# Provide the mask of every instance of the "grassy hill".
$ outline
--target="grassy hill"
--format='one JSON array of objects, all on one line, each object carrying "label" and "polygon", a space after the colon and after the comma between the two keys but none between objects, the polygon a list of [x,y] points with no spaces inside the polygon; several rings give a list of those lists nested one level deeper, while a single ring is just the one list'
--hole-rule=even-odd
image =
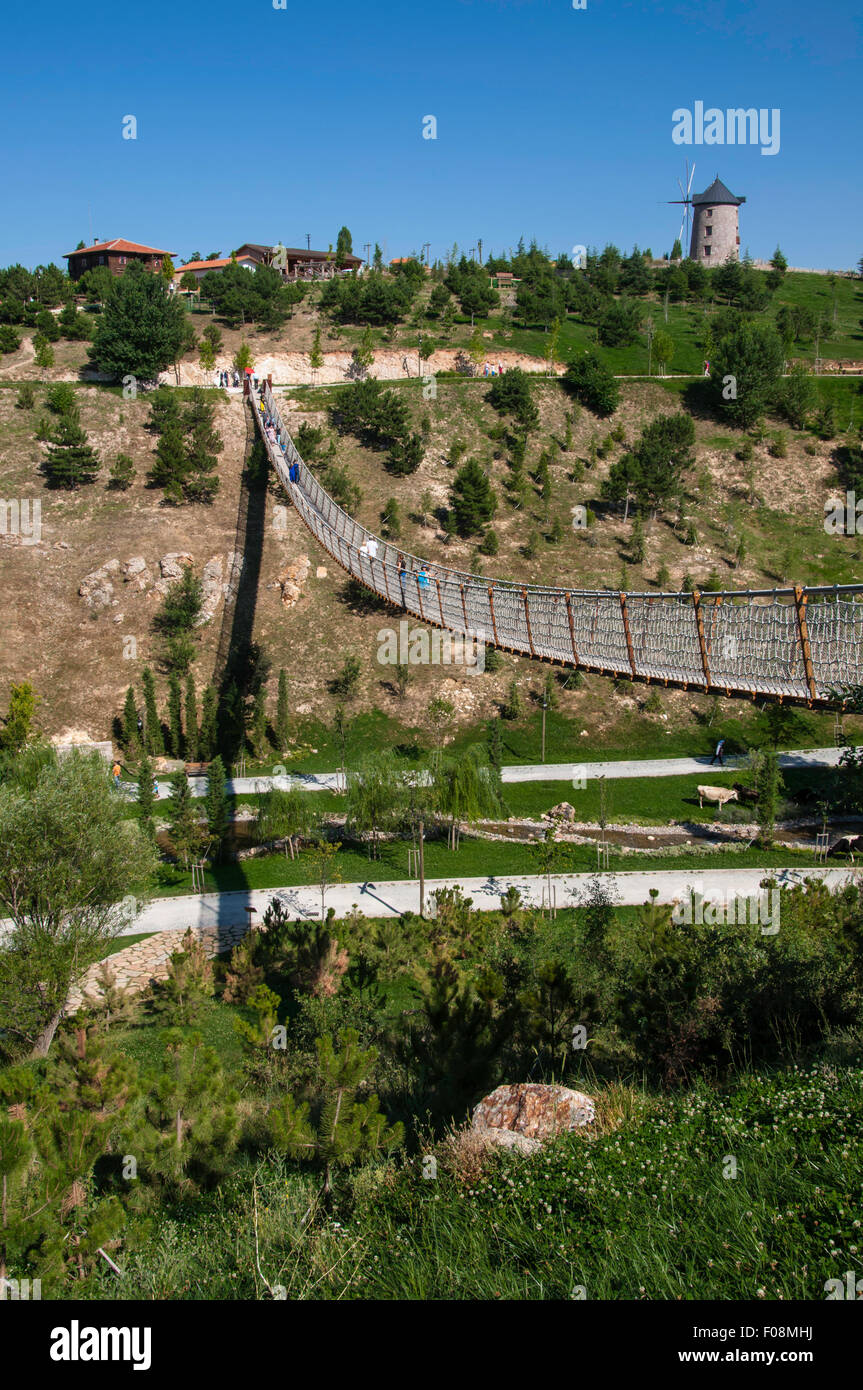
[{"label": "grassy hill", "polygon": [[[753,439],[711,417],[700,404],[697,384],[673,379],[623,382],[619,409],[606,421],[574,406],[558,381],[540,374],[532,384],[540,422],[529,438],[525,463],[529,486],[525,496],[512,500],[506,422],[490,407],[485,380],[440,376],[434,399],[426,400],[417,377],[394,383],[424,441],[424,457],[417,473],[400,478],[387,471],[387,456],[336,430],[332,413],[337,387],[291,387],[281,393],[294,431],[304,422],[325,430],[318,458],[345,470],[359,491],[358,518],[377,531],[390,498],[399,506],[399,543],[419,555],[494,576],[581,588],[676,589],[686,582],[732,588],[855,582],[861,576],[862,538],[825,534],[823,507],[836,488],[835,453],[841,443],[768,419],[763,435]],[[72,493],[48,492],[39,469],[44,447],[37,437],[48,382],[74,376],[84,362],[84,344],[60,343],[55,367],[40,373],[22,348],[5,363],[0,381],[0,494],[41,499],[43,542],[33,548],[1,541],[10,619],[5,642],[4,681],[33,679],[41,697],[40,719],[47,732],[78,729],[106,738],[127,687],[158,654],[151,626],[158,599],[119,580],[111,607],[93,612],[77,593],[83,577],[111,560],[143,555],[151,570],[166,553],[190,553],[198,573],[213,556],[227,557],[236,545],[247,422],[239,399],[220,399],[217,423],[227,445],[220,458],[221,490],[213,506],[167,507],[146,482],[154,447],[145,395],[127,402],[116,388],[78,385],[82,420],[103,463],[99,481]],[[399,618],[349,584],[289,510],[285,521],[278,492],[271,484],[258,529],[246,546],[260,555],[261,573],[249,633],[272,662],[267,695],[273,708],[278,668],[286,667],[299,749],[327,746],[335,696],[328,687],[350,652],[362,663],[359,689],[347,712],[353,719],[381,711],[383,741],[416,738],[431,694],[443,694],[455,705],[455,728],[474,728],[495,712],[514,678],[525,695],[525,723],[512,725],[510,742],[537,756],[536,704],[546,669],[524,658],[504,656],[496,669],[471,679],[447,667],[413,667],[407,690],[400,697],[390,668],[378,664],[379,633]],[[580,749],[688,752],[711,706],[706,698],[663,690],[645,719],[639,714],[650,692],[587,676],[579,689],[560,690],[560,727],[547,756],[578,758]],[[695,413],[696,457],[679,507],[644,522],[644,556],[636,557],[632,525],[600,499],[606,472],[650,419],[685,405]],[[445,521],[456,456],[479,459],[495,487],[497,555],[478,553],[479,536],[465,541],[449,533]],[[856,352],[860,282],[811,275],[788,275],[768,311],[795,297],[818,303],[835,292],[839,351]],[[314,291],[278,333],[224,329],[226,353],[247,337],[255,355],[307,351],[317,319]],[[834,402],[840,432],[860,421],[859,381],[819,379],[818,393]],[[701,309],[671,305],[668,326],[682,348],[671,369],[700,366],[692,337]],[[542,353],[544,335],[502,326],[499,316],[484,325],[491,357],[497,346]],[[223,606],[200,632],[195,672],[199,691],[212,676],[223,615]],[[107,470],[119,450],[132,455],[137,477],[127,493],[107,489]],[[592,331],[570,319],[563,325],[560,355],[587,344]],[[415,328],[405,325],[390,333],[375,329],[376,342],[416,347]],[[360,337],[359,329],[324,329],[323,347],[344,349]],[[297,563],[306,573],[296,602],[285,603],[281,581]],[[608,357],[620,371],[645,369],[635,347]],[[812,742],[832,742],[832,720],[819,715],[808,724]],[[34,382],[37,402],[31,411],[16,407],[18,380]],[[550,496],[543,498],[532,474],[544,454],[549,464]],[[471,325],[455,323],[449,345],[467,342]],[[573,530],[575,507],[587,507],[593,524]],[[137,656],[127,659],[122,638],[135,637]],[[748,719],[738,702],[721,716]]]}]

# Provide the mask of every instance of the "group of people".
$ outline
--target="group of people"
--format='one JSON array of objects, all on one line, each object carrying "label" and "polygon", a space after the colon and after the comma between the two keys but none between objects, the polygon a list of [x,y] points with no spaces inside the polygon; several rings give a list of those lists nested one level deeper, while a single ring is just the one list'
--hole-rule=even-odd
[{"label": "group of people", "polygon": [[493,363],[485,362],[483,372],[484,377],[493,377],[503,375],[504,370],[502,363],[498,362],[496,365]]},{"label": "group of people", "polygon": [[228,389],[232,387],[236,389],[240,387],[241,383],[239,372],[236,369],[232,370],[219,370],[217,374],[218,376],[218,387]]},{"label": "group of people", "polygon": [[[404,555],[400,551],[397,556],[397,568],[404,602],[406,580],[410,572]],[[422,563],[420,568],[416,575],[416,581],[419,587],[428,588],[431,582],[431,577],[426,565]],[[363,553],[362,546],[359,553]],[[375,541],[375,554],[377,545]]]}]

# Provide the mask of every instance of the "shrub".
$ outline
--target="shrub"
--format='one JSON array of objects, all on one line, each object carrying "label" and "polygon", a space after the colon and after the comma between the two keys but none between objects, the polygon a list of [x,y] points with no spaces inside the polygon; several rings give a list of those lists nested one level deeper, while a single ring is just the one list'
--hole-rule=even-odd
[{"label": "shrub", "polygon": [[769,452],[772,457],[779,459],[784,459],[787,455],[787,438],[784,431],[778,431],[773,437],[769,446]]},{"label": "shrub", "polygon": [[347,657],[341,670],[338,674],[330,683],[330,692],[347,699],[354,699],[358,693],[359,681],[362,667],[359,658],[352,654]]},{"label": "shrub", "polygon": [[116,490],[127,490],[131,485],[134,479],[135,472],[133,459],[125,453],[119,453],[109,472],[109,488]]}]

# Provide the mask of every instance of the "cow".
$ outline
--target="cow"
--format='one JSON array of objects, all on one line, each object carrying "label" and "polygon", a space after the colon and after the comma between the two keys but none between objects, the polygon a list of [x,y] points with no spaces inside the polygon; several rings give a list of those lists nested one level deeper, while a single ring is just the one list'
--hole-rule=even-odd
[{"label": "cow", "polygon": [[721,808],[726,802],[735,801],[739,799],[737,790],[712,786],[700,785],[696,788],[699,796],[699,806],[703,807],[705,799],[710,804],[716,804]]}]

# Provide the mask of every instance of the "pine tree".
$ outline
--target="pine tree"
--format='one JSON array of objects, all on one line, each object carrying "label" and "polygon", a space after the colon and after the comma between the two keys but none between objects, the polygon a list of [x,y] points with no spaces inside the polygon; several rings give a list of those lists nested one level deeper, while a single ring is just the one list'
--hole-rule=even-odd
[{"label": "pine tree", "polygon": [[261,689],[255,702],[252,730],[252,741],[256,758],[261,761],[265,760],[269,747],[268,732],[267,734],[268,725],[264,692]]},{"label": "pine tree", "polygon": [[225,768],[221,757],[217,755],[211,760],[208,771],[208,785],[204,806],[209,833],[220,843],[225,833],[229,818]]},{"label": "pine tree", "polygon": [[320,341],[321,335],[320,325],[316,325],[315,333],[312,347],[309,353],[309,364],[313,374],[313,380],[316,380],[317,373],[323,365],[324,359]]},{"label": "pine tree", "polygon": [[184,500],[184,488],[188,467],[188,460],[184,435],[182,425],[178,419],[169,419],[164,426],[157,445],[155,462],[148,476],[151,483],[164,489],[166,500],[178,504]]},{"label": "pine tree", "polygon": [[198,1180],[207,1175],[217,1178],[224,1170],[237,1142],[239,1128],[236,1093],[230,1085],[216,1050],[205,1046],[199,1032],[184,1038],[179,1029],[171,1029],[164,1035],[165,1049],[162,1071],[146,1102],[141,1139],[148,1171],[181,1191],[193,1190],[196,1184],[189,1176],[190,1169]]},{"label": "pine tree", "polygon": [[77,405],[61,413],[54,430],[49,434],[48,453],[44,461],[44,471],[52,487],[71,489],[94,481],[99,471],[99,460],[94,450],[88,444],[86,431],[82,427]]},{"label": "pine tree", "polygon": [[114,490],[125,491],[131,486],[135,475],[134,462],[130,455],[119,452],[109,471],[109,487]]},{"label": "pine tree", "polygon": [[142,827],[150,834],[154,834],[153,815],[153,807],[155,803],[153,766],[145,753],[141,758],[139,763],[137,783],[138,792],[137,797],[137,803],[140,809],[140,818]]},{"label": "pine tree", "polygon": [[171,672],[169,677],[168,714],[169,746],[171,754],[174,758],[180,758],[183,754],[182,711],[182,695],[180,681],[175,672]]},{"label": "pine tree", "polygon": [[353,1029],[344,1029],[339,1036],[339,1052],[329,1037],[316,1039],[321,1104],[317,1119],[312,1118],[308,1101],[297,1102],[289,1095],[269,1115],[275,1143],[283,1152],[316,1162],[324,1172],[320,1196],[326,1205],[332,1192],[333,1174],[336,1167],[349,1167],[382,1151],[388,1151],[402,1143],[403,1128],[400,1122],[390,1127],[380,1109],[377,1095],[371,1094],[363,1101],[357,1100],[357,1091],[376,1064],[377,1052],[373,1048],[366,1052],[360,1050],[358,1034]]},{"label": "pine tree", "polygon": [[126,694],[122,718],[122,729],[123,747],[127,754],[132,755],[140,749],[140,743],[138,731],[138,710],[135,698],[134,689],[131,685]]},{"label": "pine tree", "polygon": [[[3,1099],[23,1121],[38,1167],[38,1182],[3,1184],[7,1201],[1,1242],[18,1239],[20,1254],[28,1259],[37,1277],[50,1282],[56,1290],[71,1285],[81,1294],[103,1259],[101,1251],[115,1246],[125,1218],[117,1197],[98,1198],[92,1174],[96,1162],[130,1140],[130,1117],[137,1090],[137,1065],[123,1054],[106,1055],[105,1040],[81,1027],[73,1034],[60,1035],[43,1080],[28,1077],[22,1068],[7,1075]],[[23,1135],[13,1134],[17,1150],[9,1156],[8,1168],[20,1168]]]},{"label": "pine tree", "polygon": [[289,720],[289,707],[286,669],[281,668],[279,672],[278,685],[278,694],[276,724],[276,742],[279,753],[284,753],[288,747],[290,729]]},{"label": "pine tree", "polygon": [[167,805],[167,817],[170,827],[170,841],[173,852],[187,865],[203,848],[205,839],[193,802],[187,777],[184,771],[177,771],[170,779],[171,797]]},{"label": "pine tree", "polygon": [[155,756],[162,756],[164,752],[164,742],[156,704],[155,682],[151,668],[144,668],[141,678],[144,697],[144,745],[147,752]]},{"label": "pine tree", "polygon": [[199,754],[202,761],[207,762],[215,756],[218,746],[218,695],[214,686],[208,685],[205,689],[203,696],[199,742]]},{"label": "pine tree", "polygon": [[199,736],[197,702],[194,678],[191,672],[187,675],[185,691],[185,734],[186,758],[190,761],[196,761],[199,756]]},{"label": "pine tree", "polygon": [[216,471],[218,456],[224,446],[222,438],[213,423],[214,407],[201,390],[195,390],[184,420],[188,436],[187,447],[188,468],[184,486],[185,495],[192,500],[211,501],[219,487],[219,479]]},{"label": "pine tree", "polygon": [[450,497],[453,518],[458,534],[465,537],[482,531],[491,520],[496,510],[497,502],[491,483],[477,460],[469,460],[456,474]]},{"label": "pine tree", "polygon": [[205,1003],[213,996],[215,984],[214,968],[199,937],[189,927],[182,938],[180,949],[172,953],[167,963],[167,975],[156,987],[156,1010],[178,1025],[187,1026],[198,1021]]}]

